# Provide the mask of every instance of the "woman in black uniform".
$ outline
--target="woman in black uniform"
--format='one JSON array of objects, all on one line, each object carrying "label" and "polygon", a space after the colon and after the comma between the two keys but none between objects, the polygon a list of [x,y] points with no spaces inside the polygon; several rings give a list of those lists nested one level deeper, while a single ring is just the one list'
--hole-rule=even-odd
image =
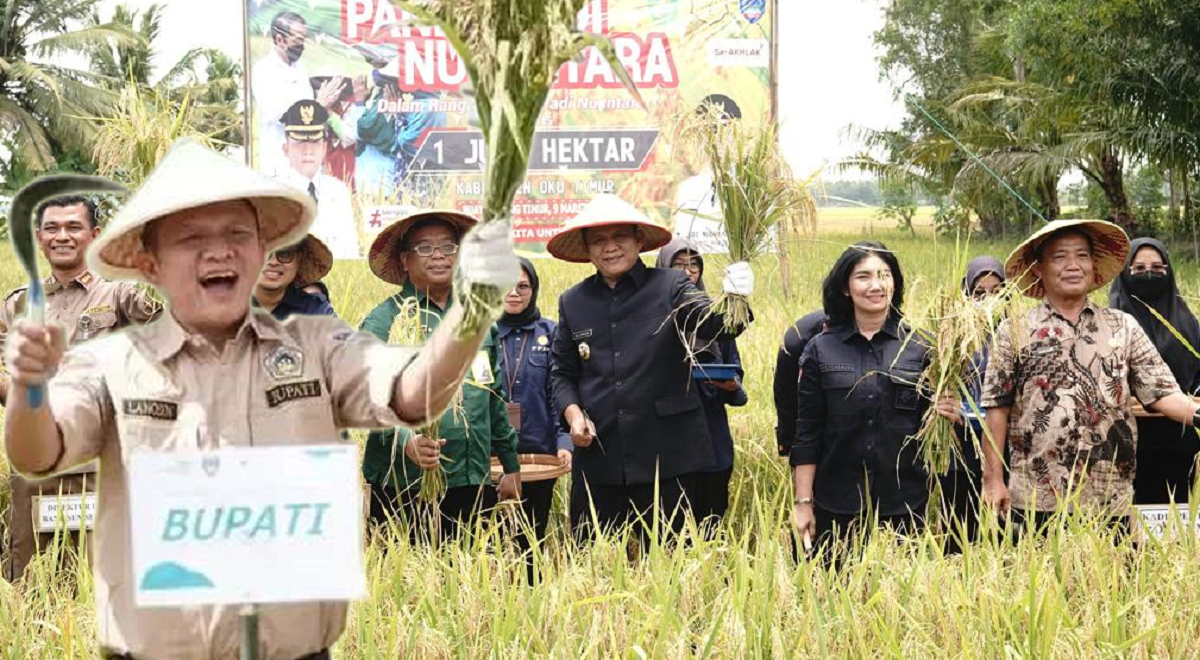
[{"label": "woman in black uniform", "polygon": [[[809,341],[802,358],[797,400],[796,437],[790,456],[795,490],[793,520],[800,536],[826,547],[832,541],[846,541],[856,533],[868,534],[876,521],[906,533],[919,528],[929,496],[929,477],[921,462],[916,444],[908,439],[917,431],[930,400],[917,390],[917,382],[929,359],[929,346],[902,323],[903,275],[895,255],[879,242],[861,242],[846,250],[832,268],[823,285],[824,310],[829,316],[828,329]],[[959,419],[958,402],[949,396],[938,403],[938,412],[955,422]]]}]

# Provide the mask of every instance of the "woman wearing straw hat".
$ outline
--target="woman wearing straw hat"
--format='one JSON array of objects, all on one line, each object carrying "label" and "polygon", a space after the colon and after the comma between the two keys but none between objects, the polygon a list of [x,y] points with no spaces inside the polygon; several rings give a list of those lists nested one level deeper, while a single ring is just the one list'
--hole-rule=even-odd
[{"label": "woman wearing straw hat", "polygon": [[[1200,389],[1200,361],[1193,352],[1200,346],[1200,323],[1180,294],[1175,272],[1165,245],[1154,238],[1139,238],[1132,241],[1128,263],[1110,286],[1110,307],[1126,312],[1136,319],[1153,343],[1184,392],[1194,396]],[[1196,434],[1175,422],[1159,417],[1141,416],[1138,420],[1137,470],[1134,483],[1134,500],[1136,504],[1164,504],[1172,499],[1178,503],[1188,502],[1195,471],[1195,461],[1200,445]]]},{"label": "woman wearing straw hat", "polygon": [[[517,435],[509,421],[498,375],[498,341],[494,327],[486,334],[472,367],[455,398],[456,403],[437,423],[438,437],[428,437],[423,433],[380,431],[370,433],[364,455],[364,475],[372,485],[372,520],[384,524],[397,513],[403,513],[411,523],[409,530],[415,541],[425,518],[416,497],[428,472],[443,469],[447,487],[436,506],[440,514],[439,537],[451,538],[462,525],[469,529],[480,514],[494,508],[499,501],[520,498],[520,466],[517,453]],[[387,342],[391,337],[420,336],[438,327],[456,307],[453,303],[454,271],[462,235],[476,224],[475,218],[453,211],[425,211],[403,218],[380,233],[371,246],[368,263],[377,277],[402,289],[381,303],[365,318],[361,329]],[[505,472],[497,488],[491,487],[491,455],[499,457]]]},{"label": "woman wearing straw hat", "polygon": [[[15,385],[4,422],[8,461],[23,474],[43,477],[98,458],[100,500],[96,517],[94,574],[100,654],[125,658],[203,658],[231,660],[239,656],[238,608],[138,608],[131,579],[133,535],[147,533],[132,524],[126,457],[137,450],[205,449],[268,442],[307,445],[329,443],[342,427],[390,427],[422,424],[445,408],[484,337],[456,338],[463,315],[454,309],[422,349],[389,347],[333,318],[301,316],[284,323],[251,309],[250,298],[268,253],[303,238],[316,212],[311,198],[184,138],[176,143],[87,253],[89,265],[105,278],[146,280],[163,294],[168,312],[147,326],[105,337],[64,352],[62,328],[21,321],[9,339],[6,356]],[[328,602],[260,607],[262,658],[323,660],[344,629],[347,604]],[[480,231],[468,237],[462,248],[464,276],[506,290],[515,282],[517,265],[508,233]],[[45,385],[45,401],[31,400],[27,389]]]},{"label": "woman wearing straw hat", "polygon": [[[1006,274],[1025,294],[1042,302],[1022,317],[1004,319],[995,334],[981,400],[991,438],[983,447],[983,498],[1003,514],[1011,508],[1017,521],[1030,518],[1038,528],[1061,506],[1078,507],[1107,518],[1117,527],[1125,530],[1133,494],[1137,433],[1131,405],[1134,396],[1149,410],[1192,426],[1198,405],[1181,392],[1171,372],[1136,319],[1119,310],[1097,307],[1087,297],[1122,272],[1130,243],[1121,227],[1098,220],[1060,220],[1048,224],[1017,247],[1006,260]],[[1006,441],[1011,444],[1010,477],[1005,485],[1002,456]]]},{"label": "woman wearing straw hat", "polygon": [[[714,455],[700,396],[690,374],[691,346],[737,336],[744,328],[727,329],[722,315],[713,313],[711,299],[678,270],[646,268],[638,253],[660,248],[670,240],[671,234],[614,194],[598,195],[548,243],[548,252],[564,261],[592,264],[596,272],[564,293],[559,300],[559,323],[553,344],[552,385],[557,409],[564,417],[575,445],[571,507],[573,525],[585,538],[595,532],[592,523],[606,529],[643,518],[650,524],[656,503],[678,529],[684,517],[677,514],[695,480],[695,473],[714,464]],[[753,275],[747,263],[734,263],[725,269],[724,291],[747,297],[753,290]]]},{"label": "woman wearing straw hat", "polygon": [[335,316],[335,312],[327,298],[319,293],[309,293],[305,288],[318,282],[332,270],[333,256],[329,248],[314,235],[309,234],[297,244],[283,247],[269,254],[261,277],[256,284],[253,301],[281,322],[294,314]]}]

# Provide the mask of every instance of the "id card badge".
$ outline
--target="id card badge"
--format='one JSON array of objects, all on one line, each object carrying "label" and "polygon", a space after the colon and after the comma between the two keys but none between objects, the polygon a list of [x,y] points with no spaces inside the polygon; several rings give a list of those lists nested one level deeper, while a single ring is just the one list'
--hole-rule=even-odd
[{"label": "id card badge", "polygon": [[486,351],[480,350],[471,365],[471,380],[477,384],[482,385],[492,385],[494,382],[494,378],[489,357]]}]

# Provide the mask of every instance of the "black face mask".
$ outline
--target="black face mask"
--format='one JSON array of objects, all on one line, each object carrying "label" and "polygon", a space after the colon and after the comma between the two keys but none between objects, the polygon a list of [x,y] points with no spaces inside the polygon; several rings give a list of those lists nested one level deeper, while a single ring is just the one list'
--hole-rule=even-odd
[{"label": "black face mask", "polygon": [[1132,294],[1149,302],[1162,296],[1168,288],[1169,282],[1167,274],[1150,271],[1138,274],[1132,274],[1129,279],[1129,289]]},{"label": "black face mask", "polygon": [[305,48],[303,42],[289,47],[285,50],[289,64],[297,62],[303,54]]}]

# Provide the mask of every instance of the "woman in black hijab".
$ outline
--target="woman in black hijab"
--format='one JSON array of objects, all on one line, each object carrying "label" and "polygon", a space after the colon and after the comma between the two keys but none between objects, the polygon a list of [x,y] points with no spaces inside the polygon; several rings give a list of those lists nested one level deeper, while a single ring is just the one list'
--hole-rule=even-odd
[{"label": "woman in black hijab", "polygon": [[[550,385],[550,348],[556,329],[556,322],[542,316],[537,304],[540,282],[532,261],[519,257],[521,268],[518,283],[504,298],[504,315],[498,320],[500,351],[498,364],[504,388],[510,419],[519,436],[518,454],[541,454],[555,456],[563,466],[571,466],[573,446],[568,432],[560,423],[552,404]],[[524,483],[522,489],[522,507],[539,540],[545,540],[556,479]],[[517,539],[524,550],[528,549],[528,541],[523,534]]]},{"label": "woman in black hijab", "polygon": [[[1110,287],[1110,307],[1129,313],[1136,319],[1156,347],[1185,393],[1195,394],[1200,387],[1200,361],[1146,306],[1151,307],[1179,333],[1192,348],[1200,349],[1200,323],[1180,296],[1174,271],[1165,244],[1151,238],[1137,238],[1131,244],[1130,254],[1126,267]],[[1137,467],[1134,482],[1135,504],[1163,504],[1173,495],[1176,502],[1187,502],[1191,486],[1195,456],[1200,447],[1200,440],[1191,429],[1161,417],[1138,417]]]}]

